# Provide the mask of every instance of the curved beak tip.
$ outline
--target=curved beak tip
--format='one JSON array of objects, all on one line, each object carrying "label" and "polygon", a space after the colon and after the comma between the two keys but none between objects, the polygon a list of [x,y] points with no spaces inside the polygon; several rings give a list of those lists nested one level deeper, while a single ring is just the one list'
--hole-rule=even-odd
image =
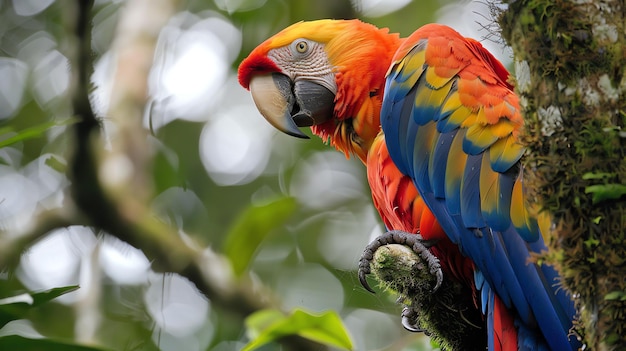
[{"label": "curved beak tip", "polygon": [[280,131],[292,136],[305,139],[310,139],[298,127],[308,127],[322,123],[332,118],[333,111],[334,93],[322,86],[313,82],[302,80],[294,83],[285,75],[278,73],[269,73],[265,74],[259,74],[252,77],[249,87],[258,110],[270,124]]},{"label": "curved beak tip", "polygon": [[295,100],[292,95],[291,88],[291,83],[288,77],[281,74],[273,73],[271,74],[261,74],[253,76],[250,81],[249,88],[256,106],[263,117],[273,126],[277,129],[291,136],[308,139],[309,137],[301,131],[293,120],[290,113]]}]

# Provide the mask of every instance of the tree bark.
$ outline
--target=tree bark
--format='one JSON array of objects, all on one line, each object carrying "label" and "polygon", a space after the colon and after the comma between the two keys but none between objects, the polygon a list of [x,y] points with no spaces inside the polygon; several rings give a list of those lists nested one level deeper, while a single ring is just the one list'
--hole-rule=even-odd
[{"label": "tree bark", "polygon": [[626,59],[625,6],[623,0],[582,1],[524,0],[510,2],[507,9],[500,14],[499,21],[504,39],[512,46],[516,62],[517,88],[526,122],[522,141],[529,152],[525,160],[525,187],[531,201],[536,203],[552,217],[551,231],[546,233],[549,252],[537,258],[556,266],[563,278],[561,283],[575,298],[579,312],[576,329],[591,350],[626,350],[626,111],[624,63]]}]

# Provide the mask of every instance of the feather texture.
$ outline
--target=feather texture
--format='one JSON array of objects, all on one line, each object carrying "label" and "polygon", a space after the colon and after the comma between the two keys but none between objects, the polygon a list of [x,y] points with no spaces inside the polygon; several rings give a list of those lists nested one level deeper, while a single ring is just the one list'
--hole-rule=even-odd
[{"label": "feather texture", "polygon": [[385,141],[384,136],[381,132],[372,144],[367,161],[367,174],[374,205],[388,229],[399,230],[411,233],[420,233],[425,240],[434,240],[439,242],[430,249],[440,260],[442,268],[448,279],[453,279],[463,282],[472,291],[476,290],[473,280],[474,265],[470,259],[461,255],[458,246],[452,243],[443,230],[439,223],[418,192],[411,177],[401,173],[391,159]]},{"label": "feather texture", "polygon": [[[381,123],[391,157],[401,171],[412,178],[418,190],[450,239],[458,245],[463,253],[471,258],[477,270],[475,285],[481,292],[483,308],[491,327],[499,330],[489,338],[490,349],[513,349],[510,342],[513,319],[524,332],[515,347],[522,349],[527,344],[557,350],[576,348],[576,341],[569,339],[568,332],[573,316],[572,301],[558,292],[554,280],[557,276],[551,267],[539,267],[529,262],[530,254],[545,249],[537,224],[525,200],[519,162],[525,149],[516,141],[523,122],[519,111],[518,100],[507,81],[509,73],[478,42],[462,37],[450,28],[438,25],[426,25],[410,36],[398,50],[388,73],[381,115]],[[406,69],[405,62],[416,69]]]}]

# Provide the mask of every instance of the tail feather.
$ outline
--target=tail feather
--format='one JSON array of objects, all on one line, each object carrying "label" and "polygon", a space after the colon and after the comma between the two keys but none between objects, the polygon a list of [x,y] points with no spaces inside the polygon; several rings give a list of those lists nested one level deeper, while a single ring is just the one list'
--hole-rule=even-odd
[{"label": "tail feather", "polygon": [[492,294],[493,326],[494,351],[518,351],[518,334],[514,324],[514,322],[510,312],[506,308],[502,301],[496,296]]}]

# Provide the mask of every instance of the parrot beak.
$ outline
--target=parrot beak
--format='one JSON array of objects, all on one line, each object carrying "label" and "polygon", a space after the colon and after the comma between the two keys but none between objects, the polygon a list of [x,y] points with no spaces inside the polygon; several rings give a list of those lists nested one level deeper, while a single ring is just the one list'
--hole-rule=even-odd
[{"label": "parrot beak", "polygon": [[305,80],[298,81],[294,84],[287,76],[279,73],[257,74],[250,81],[249,87],[254,101],[259,111],[270,124],[279,130],[291,136],[308,139],[307,135],[300,131],[298,127],[306,127],[320,124],[329,120],[333,115],[334,103],[334,94],[326,88],[313,82]]}]

